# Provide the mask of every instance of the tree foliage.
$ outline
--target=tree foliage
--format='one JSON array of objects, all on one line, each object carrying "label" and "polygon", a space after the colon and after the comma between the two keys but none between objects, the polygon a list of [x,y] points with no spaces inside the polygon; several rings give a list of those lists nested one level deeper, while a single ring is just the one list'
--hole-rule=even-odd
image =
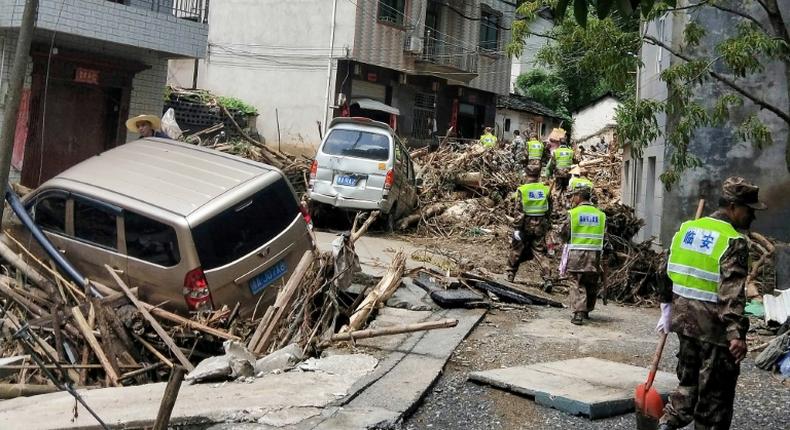
[{"label": "tree foliage", "polygon": [[568,107],[568,88],[563,79],[555,73],[546,71],[541,69],[534,69],[526,73],[518,76],[516,82],[516,89],[518,93],[522,95],[538,102],[561,115],[567,119],[570,118]]},{"label": "tree foliage", "polygon": [[[552,7],[562,29],[569,26],[575,30],[565,30],[540,57],[557,63],[560,58],[578,59],[585,69],[596,68],[602,80],[614,88],[626,89],[634,77],[633,71],[639,63],[632,41],[638,46],[644,43],[660,47],[671,55],[671,65],[660,73],[660,80],[666,83],[669,96],[664,100],[626,98],[617,112],[618,134],[637,156],[649,143],[662,136],[672,149],[666,171],[660,177],[668,188],[677,181],[685,170],[700,165],[700,160],[691,151],[689,145],[696,130],[702,127],[731,126],[736,137],[762,148],[774,142],[771,130],[765,123],[766,115],[774,115],[790,126],[790,106],[770,101],[777,99],[765,93],[771,89],[744,84],[745,80],[758,78],[770,64],[782,63],[790,80],[790,32],[777,0],[765,0],[745,2],[718,0],[697,0],[693,2],[626,0],[527,0],[517,10],[525,19],[514,24],[510,52],[517,54],[526,37],[530,35],[529,24],[542,7]],[[681,41],[667,42],[639,29],[661,15],[668,20],[678,16],[686,23]],[[710,34],[697,18],[704,13],[724,14],[735,28]],[[718,96],[718,100],[712,104],[700,96],[702,87]],[[665,129],[660,128],[656,116],[666,113],[671,119]],[[564,50],[570,45],[584,47],[585,51],[579,55]],[[769,113],[743,115],[745,105],[752,112],[758,109]],[[790,171],[790,142],[785,157]],[[572,35],[574,42],[568,45],[567,35]],[[785,96],[784,100],[790,99],[790,87]],[[634,21],[643,25],[634,28]]]}]

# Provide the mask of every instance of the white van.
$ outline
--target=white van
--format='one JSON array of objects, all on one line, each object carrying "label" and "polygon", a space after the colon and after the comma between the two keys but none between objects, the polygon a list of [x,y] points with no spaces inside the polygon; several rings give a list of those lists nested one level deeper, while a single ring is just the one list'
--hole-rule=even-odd
[{"label": "white van", "polygon": [[417,206],[416,178],[413,164],[405,147],[387,124],[369,119],[344,117],[334,119],[325,138],[317,151],[311,170],[309,188],[311,211],[314,215],[323,205],[348,210],[379,210],[385,217],[387,230],[392,231],[397,219],[410,213]]}]

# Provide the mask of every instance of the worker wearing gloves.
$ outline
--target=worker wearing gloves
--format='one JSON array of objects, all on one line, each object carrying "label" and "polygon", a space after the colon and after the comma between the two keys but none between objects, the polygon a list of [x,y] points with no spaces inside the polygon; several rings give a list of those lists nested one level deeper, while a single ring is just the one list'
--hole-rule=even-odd
[{"label": "worker wearing gloves", "polygon": [[568,217],[561,228],[562,237],[567,240],[566,250],[564,254],[563,271],[567,273],[570,286],[570,306],[573,312],[571,323],[582,326],[584,319],[590,319],[589,313],[594,310],[598,293],[604,277],[604,267],[602,263],[602,256],[604,248],[606,225],[606,214],[598,209],[590,203],[592,189],[588,187],[579,187],[570,191],[572,208],[568,213]]},{"label": "worker wearing gloves", "polygon": [[487,149],[496,147],[497,142],[497,138],[492,133],[494,128],[490,127],[485,127],[483,135],[479,138],[480,143],[483,147]]},{"label": "worker wearing gloves", "polygon": [[709,216],[683,223],[673,238],[666,265],[666,287],[661,289],[661,316],[656,330],[677,333],[680,346],[677,369],[679,385],[671,394],[658,428],[665,430],[682,428],[694,420],[696,429],[729,429],[732,419],[735,390],[742,360],[747,353],[746,336],[750,321],[744,316],[745,292],[749,254],[746,239],[737,229],[748,229],[755,218],[755,210],[765,209],[766,205],[758,200],[758,188],[741,177],[730,177],[723,182],[718,210]]},{"label": "worker wearing gloves", "polygon": [[549,187],[538,181],[538,175],[533,173],[527,175],[527,183],[519,187],[516,193],[516,211],[520,214],[516,219],[513,236],[511,242],[507,273],[508,280],[512,282],[522,262],[534,259],[538,262],[544,282],[544,289],[551,290],[551,284],[549,279],[550,267],[545,257],[546,248],[545,241],[545,236],[549,229],[548,215],[551,207],[550,191]]}]

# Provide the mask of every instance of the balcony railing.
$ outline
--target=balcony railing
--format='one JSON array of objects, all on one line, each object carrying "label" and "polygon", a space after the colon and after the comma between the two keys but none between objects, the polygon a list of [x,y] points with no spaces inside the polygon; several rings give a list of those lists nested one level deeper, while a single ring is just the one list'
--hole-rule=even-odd
[{"label": "balcony railing", "polygon": [[208,16],[209,0],[106,0],[108,1],[142,9],[148,9],[160,13],[170,14],[179,18],[195,22],[204,23],[208,23]]},{"label": "balcony railing", "polygon": [[432,37],[426,37],[424,40],[424,45],[420,60],[435,64],[454,68],[465,72],[476,73],[478,70],[478,54],[477,52],[449,42],[442,38]]}]

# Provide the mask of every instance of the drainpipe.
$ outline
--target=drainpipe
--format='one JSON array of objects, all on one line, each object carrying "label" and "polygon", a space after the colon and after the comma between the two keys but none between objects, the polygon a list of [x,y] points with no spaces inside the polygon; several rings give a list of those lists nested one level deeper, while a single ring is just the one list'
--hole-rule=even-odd
[{"label": "drainpipe", "polygon": [[323,129],[325,134],[328,126],[328,122],[330,102],[330,97],[332,78],[332,68],[333,62],[334,42],[335,36],[336,16],[337,0],[333,0],[330,36],[328,65],[327,66],[327,83],[325,103],[324,122]]}]

